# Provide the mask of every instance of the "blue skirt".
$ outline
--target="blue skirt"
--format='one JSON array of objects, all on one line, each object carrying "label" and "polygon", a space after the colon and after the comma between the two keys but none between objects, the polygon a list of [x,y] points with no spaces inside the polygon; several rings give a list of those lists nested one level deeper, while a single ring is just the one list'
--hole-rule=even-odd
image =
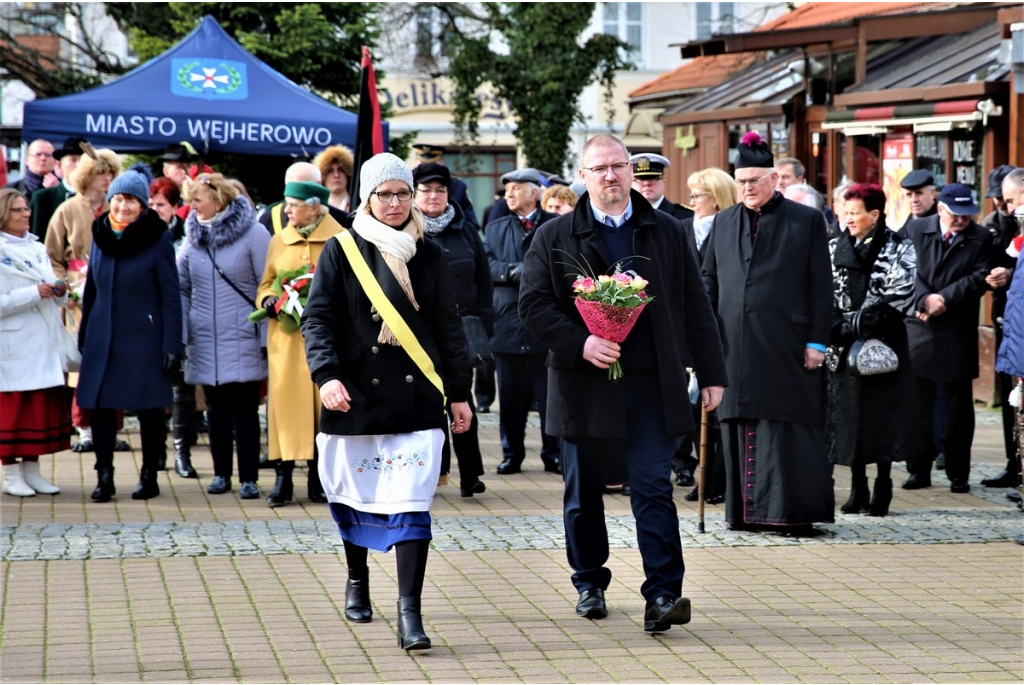
[{"label": "blue skirt", "polygon": [[432,540],[430,512],[413,512],[393,514],[376,514],[359,511],[345,504],[333,502],[329,504],[332,515],[338,526],[342,539],[356,545],[384,552],[389,551],[393,545],[416,540]]}]

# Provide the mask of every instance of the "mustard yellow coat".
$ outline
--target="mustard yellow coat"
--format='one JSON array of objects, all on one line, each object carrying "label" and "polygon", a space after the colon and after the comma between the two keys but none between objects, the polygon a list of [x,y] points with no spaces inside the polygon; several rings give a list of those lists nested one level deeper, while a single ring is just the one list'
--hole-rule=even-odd
[{"label": "mustard yellow coat", "polygon": [[[321,403],[318,387],[312,381],[305,354],[304,340],[300,331],[285,332],[275,319],[270,319],[267,340],[269,374],[268,385],[268,418],[269,458],[273,460],[310,460],[314,458],[315,437],[319,430]],[[304,238],[290,225],[274,236],[269,244],[265,270],[257,294],[257,303],[262,305],[264,298],[275,295],[272,286],[279,272],[297,269],[307,264],[316,263],[326,242],[344,228],[328,214],[308,238]]]}]

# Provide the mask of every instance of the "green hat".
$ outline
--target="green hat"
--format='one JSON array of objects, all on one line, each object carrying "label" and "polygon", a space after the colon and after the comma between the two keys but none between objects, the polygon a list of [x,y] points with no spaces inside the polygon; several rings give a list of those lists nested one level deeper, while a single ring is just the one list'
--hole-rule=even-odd
[{"label": "green hat", "polygon": [[330,191],[324,186],[313,182],[297,181],[287,182],[284,191],[284,197],[294,198],[301,200],[308,200],[316,198],[323,204],[327,204],[330,197]]}]

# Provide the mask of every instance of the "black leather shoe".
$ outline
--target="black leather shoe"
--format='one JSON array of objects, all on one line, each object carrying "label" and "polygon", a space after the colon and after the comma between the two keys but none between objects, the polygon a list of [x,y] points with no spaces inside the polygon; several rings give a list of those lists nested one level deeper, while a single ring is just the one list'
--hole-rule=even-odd
[{"label": "black leather shoe", "polygon": [[923,477],[916,474],[913,474],[903,482],[901,488],[909,490],[913,490],[927,488],[931,488],[931,481],[930,477]]},{"label": "black leather shoe", "polygon": [[1018,483],[1017,475],[1004,470],[997,477],[982,480],[981,485],[985,487],[1017,487]]},{"label": "black leather shoe", "polygon": [[964,494],[969,493],[971,488],[970,484],[966,481],[958,481],[960,480],[951,482],[950,491],[956,494]]},{"label": "black leather shoe", "polygon": [[255,482],[242,482],[240,490],[240,499],[255,499],[259,498],[259,493],[258,488]]},{"label": "black leather shoe", "polygon": [[207,489],[208,493],[213,494],[223,494],[231,491],[231,484],[230,479],[219,476],[215,476],[211,482]]},{"label": "black leather shoe", "polygon": [[551,473],[562,473],[562,469],[560,460],[549,460],[544,462],[544,471]]},{"label": "black leather shoe", "polygon": [[460,487],[460,495],[464,498],[470,498],[477,494],[481,494],[486,491],[486,487],[484,483],[477,478],[475,481],[467,486]]},{"label": "black leather shoe", "polygon": [[663,632],[667,630],[673,625],[681,625],[691,622],[691,604],[689,599],[684,597],[676,598],[667,595],[659,598],[647,605],[644,618],[644,631],[649,632]]},{"label": "black leather shoe", "polygon": [[398,612],[398,646],[407,651],[431,649],[431,640],[425,633],[422,622],[420,598],[416,597],[400,597],[397,604]]},{"label": "black leather shoe", "polygon": [[602,619],[607,617],[608,612],[604,596],[604,590],[599,588],[592,588],[580,592],[578,602],[576,606],[576,613],[580,616],[590,619]]},{"label": "black leather shoe", "polygon": [[486,414],[490,413],[490,407],[485,405],[479,404],[478,403],[477,412],[479,414]]},{"label": "black leather shoe", "polygon": [[695,485],[695,481],[691,469],[682,468],[677,473],[676,480],[676,484],[685,487],[690,487]]},{"label": "black leather shoe", "polygon": [[116,489],[114,483],[114,467],[106,469],[102,469],[98,471],[98,483],[91,495],[91,500],[102,503],[109,502],[116,493]]},{"label": "black leather shoe", "polygon": [[631,496],[631,488],[629,484],[625,484],[622,488],[620,493],[622,496],[629,497]]},{"label": "black leather shoe", "polygon": [[268,506],[275,507],[284,505],[293,500],[293,479],[294,461],[275,461],[276,480],[274,485],[267,497]]},{"label": "black leather shoe", "polygon": [[505,459],[499,465],[496,472],[500,475],[507,475],[516,474],[521,472],[521,464],[514,462],[510,459]]},{"label": "black leather shoe", "polygon": [[136,487],[131,496],[135,500],[147,500],[157,496],[160,494],[159,486],[157,480],[157,472],[152,469],[143,468],[140,475],[140,479]]},{"label": "black leather shoe", "polygon": [[114,452],[127,452],[132,450],[128,442],[124,440],[115,440],[114,447]]},{"label": "black leather shoe", "polygon": [[945,470],[946,466],[946,458],[945,453],[939,453],[936,458],[935,463],[935,468],[938,470]]},{"label": "black leather shoe", "polygon": [[271,469],[275,468],[275,462],[269,459],[269,456],[266,454],[262,454],[259,463],[259,469]]},{"label": "black leather shoe", "polygon": [[725,498],[724,495],[713,495],[705,498],[705,504],[715,505],[723,503]]},{"label": "black leather shoe", "polygon": [[312,491],[308,493],[308,498],[311,503],[324,504],[328,502],[328,499],[326,495],[323,491]]},{"label": "black leather shoe", "polygon": [[691,491],[684,495],[684,500],[694,502],[699,500],[699,488],[695,487]]},{"label": "black leather shoe", "polygon": [[83,440],[81,439],[71,447],[71,451],[77,453],[85,453],[94,451],[94,442],[90,439]]},{"label": "black leather shoe", "polygon": [[364,569],[362,573],[355,576],[350,572],[346,587],[346,600],[344,613],[348,620],[357,623],[369,623],[372,619],[372,608],[370,602],[370,595],[368,573],[368,569]]},{"label": "black leather shoe", "polygon": [[180,452],[175,455],[175,471],[181,478],[198,478],[198,474],[192,464],[190,455]]}]

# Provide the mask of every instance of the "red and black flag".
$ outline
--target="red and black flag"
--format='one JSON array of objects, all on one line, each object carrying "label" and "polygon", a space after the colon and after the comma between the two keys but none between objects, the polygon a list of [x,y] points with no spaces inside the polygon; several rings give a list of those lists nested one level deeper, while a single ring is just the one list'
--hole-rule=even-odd
[{"label": "red and black flag", "polygon": [[361,80],[355,151],[352,177],[350,181],[353,206],[359,202],[359,175],[362,164],[374,155],[385,151],[384,139],[376,81],[369,47],[362,46]]}]

